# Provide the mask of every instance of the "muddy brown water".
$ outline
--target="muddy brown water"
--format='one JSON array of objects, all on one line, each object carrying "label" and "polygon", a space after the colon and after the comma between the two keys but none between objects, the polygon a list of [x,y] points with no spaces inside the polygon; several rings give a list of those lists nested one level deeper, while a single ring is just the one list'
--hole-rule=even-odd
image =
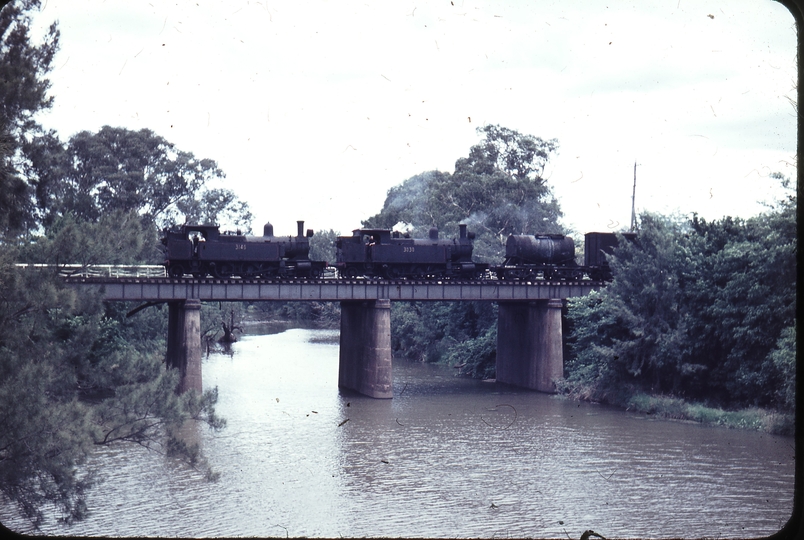
[{"label": "muddy brown water", "polygon": [[[338,391],[338,331],[292,329],[277,334],[244,336],[228,353],[211,353],[203,362],[204,387],[219,386],[219,413],[229,421],[226,429],[216,434],[198,426],[195,432],[211,465],[221,474],[217,482],[207,482],[200,473],[147,450],[126,446],[99,449],[88,465],[105,479],[89,496],[90,518],[69,528],[49,517],[42,532],[49,534],[125,536],[429,537],[524,537],[577,538],[588,528],[608,537],[744,537],[768,535],[778,530],[791,514],[794,473],[794,438],[661,420],[599,405],[572,402],[544,394],[454,377],[450,368],[394,362],[394,400],[377,400]],[[6,507],[4,524],[25,531],[25,523],[9,517]]]}]

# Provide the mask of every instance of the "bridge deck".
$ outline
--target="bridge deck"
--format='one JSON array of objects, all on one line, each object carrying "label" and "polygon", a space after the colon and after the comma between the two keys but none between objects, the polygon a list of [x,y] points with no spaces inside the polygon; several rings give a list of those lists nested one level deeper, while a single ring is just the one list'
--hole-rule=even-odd
[{"label": "bridge deck", "polygon": [[283,280],[134,278],[67,278],[67,282],[74,287],[100,289],[106,300],[123,301],[165,301],[192,298],[214,301],[270,300],[289,301],[340,301],[389,299],[395,301],[524,301],[583,296],[605,284],[586,280],[576,282],[466,281],[410,281],[406,280],[328,279],[299,281]]}]

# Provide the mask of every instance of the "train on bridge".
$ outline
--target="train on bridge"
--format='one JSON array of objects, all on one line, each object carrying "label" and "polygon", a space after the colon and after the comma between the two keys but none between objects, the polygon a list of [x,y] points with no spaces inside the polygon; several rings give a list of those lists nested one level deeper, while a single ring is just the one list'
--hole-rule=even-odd
[{"label": "train on bridge", "polygon": [[[440,238],[438,229],[431,229],[427,238],[411,238],[409,234],[386,229],[355,229],[351,236],[339,236],[335,241],[336,259],[334,266],[338,278],[433,279],[469,279],[576,281],[586,278],[596,281],[611,280],[611,271],[606,258],[618,244],[618,236],[614,233],[593,232],[585,234],[584,264],[577,264],[574,240],[566,235],[511,235],[507,238],[505,259],[497,265],[473,261],[474,234],[461,224],[458,238]],[[215,225],[183,225],[165,229],[161,240],[165,255],[164,265],[169,276],[178,278],[187,275],[199,278],[210,276],[217,278],[314,279],[322,277],[329,266],[327,262],[309,259],[310,239],[314,234],[313,230],[304,231],[304,221],[297,221],[297,236],[274,236],[272,224],[265,224],[262,236],[243,235],[241,231],[223,232]],[[635,241],[636,234],[622,233],[630,241]]]}]

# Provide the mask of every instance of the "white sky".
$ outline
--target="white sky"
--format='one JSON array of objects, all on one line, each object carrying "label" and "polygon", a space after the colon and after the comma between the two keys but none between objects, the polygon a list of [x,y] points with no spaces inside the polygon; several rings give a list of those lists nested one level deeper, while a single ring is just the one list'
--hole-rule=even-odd
[{"label": "white sky", "polygon": [[697,213],[711,219],[729,215],[750,216],[763,209],[756,201],[773,199],[778,182],[767,177],[775,170],[795,179],[795,33],[794,19],[784,7],[770,0],[499,1],[205,0],[143,1],[45,0],[37,20],[43,27],[58,19],[62,44],[51,75],[54,108],[39,119],[66,139],[77,132],[109,125],[136,130],[147,127],[196,157],[215,159],[227,176],[225,185],[251,204],[256,232],[269,220],[278,234],[294,234],[296,219],[306,219],[306,227],[347,232],[381,209],[388,189],[421,172],[437,169],[452,172],[456,161],[480,140],[475,128],[497,123],[525,134],[559,139],[560,151],[545,172],[564,212],[564,223],[580,233],[629,226],[634,165],[637,161],[637,211]]}]

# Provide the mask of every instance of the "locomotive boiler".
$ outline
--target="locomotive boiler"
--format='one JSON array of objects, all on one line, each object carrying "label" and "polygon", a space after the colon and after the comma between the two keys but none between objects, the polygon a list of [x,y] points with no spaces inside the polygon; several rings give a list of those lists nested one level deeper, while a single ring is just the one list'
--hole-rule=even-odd
[{"label": "locomotive boiler", "polygon": [[309,256],[309,239],[315,233],[310,229],[304,234],[303,221],[298,221],[297,236],[274,236],[271,223],[264,225],[263,236],[247,236],[239,232],[220,232],[218,225],[184,225],[163,231],[162,243],[165,256],[164,264],[170,277],[180,277],[188,273],[197,278],[209,275],[218,278],[237,276],[245,278],[316,278],[321,276],[326,266],[325,261],[310,261]]},{"label": "locomotive boiler", "polygon": [[415,239],[406,234],[386,229],[356,229],[351,236],[341,236],[337,238],[336,244],[337,256],[336,267],[339,276],[352,278],[357,276],[388,278],[453,278],[476,279],[482,277],[489,265],[473,262],[472,258],[474,234],[468,231],[466,225],[459,225],[460,233],[458,239],[440,239],[436,228],[430,229],[428,239]]}]

